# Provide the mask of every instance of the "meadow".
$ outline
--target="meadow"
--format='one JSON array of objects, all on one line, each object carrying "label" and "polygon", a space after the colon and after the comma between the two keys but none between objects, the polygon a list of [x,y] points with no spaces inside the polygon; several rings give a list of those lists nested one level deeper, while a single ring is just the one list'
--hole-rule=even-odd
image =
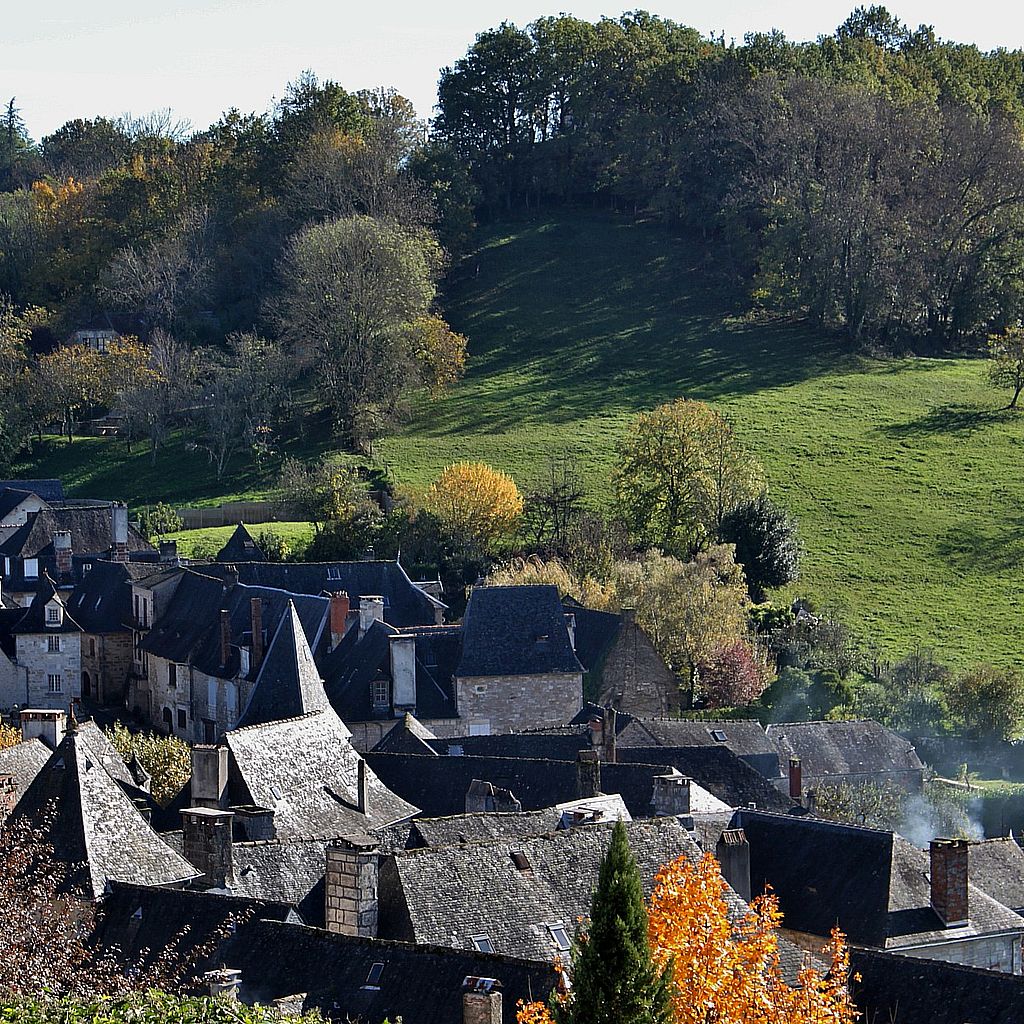
[{"label": "meadow", "polygon": [[[846,341],[798,322],[773,322],[741,317],[711,286],[691,245],[662,228],[578,213],[483,229],[477,251],[457,265],[447,286],[446,308],[451,324],[470,338],[470,362],[464,381],[440,401],[416,400],[411,419],[377,447],[377,457],[399,486],[422,490],[448,462],[480,458],[512,474],[525,490],[539,477],[549,456],[570,454],[577,460],[594,506],[608,506],[617,443],[634,413],[681,395],[711,402],[724,411],[766,469],[772,495],[797,516],[806,548],[803,579],[790,589],[840,613],[885,657],[898,658],[918,643],[933,647],[951,663],[1022,661],[1018,633],[1024,592],[1024,478],[1019,470],[1024,417],[1001,409],[1007,398],[986,384],[983,361],[964,359],[868,359],[853,353]],[[144,450],[125,460],[123,443],[81,438],[68,448],[55,443],[24,474],[61,475],[74,493],[194,505],[268,493],[273,481],[239,462],[221,483],[214,480],[204,456],[176,441],[153,466]]]}]

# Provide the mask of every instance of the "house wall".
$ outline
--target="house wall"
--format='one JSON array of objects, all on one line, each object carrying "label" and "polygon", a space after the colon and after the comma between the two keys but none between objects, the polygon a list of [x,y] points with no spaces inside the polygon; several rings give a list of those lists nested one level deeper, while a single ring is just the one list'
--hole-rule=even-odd
[{"label": "house wall", "polygon": [[[142,709],[152,725],[160,732],[171,733],[187,738],[187,731],[191,724],[190,694],[191,690],[190,667],[177,662],[176,685],[171,685],[170,678],[171,661],[157,656],[149,655],[147,676],[149,696],[149,709]],[[186,727],[183,731],[178,725],[178,709],[183,709],[186,714]],[[165,708],[171,712],[169,725],[164,714]]]},{"label": "house wall", "polygon": [[604,705],[612,705],[638,716],[655,717],[669,715],[681,707],[679,679],[665,664],[650,639],[634,619],[626,618],[622,624],[615,642],[598,669],[598,702]]},{"label": "house wall", "polygon": [[[192,703],[188,738],[197,743],[216,742],[223,733],[234,728],[251,695],[253,684],[245,679],[222,679],[193,670]],[[208,728],[213,730],[214,736],[208,736]]]},{"label": "house wall", "polygon": [[25,706],[27,695],[27,674],[25,669],[11,661],[4,652],[0,651],[0,711],[9,711],[16,703],[20,707]]},{"label": "house wall", "polygon": [[[81,635],[77,633],[50,634],[59,635],[61,649],[55,653],[48,650],[48,634],[30,634],[18,635],[16,639],[16,660],[27,672],[28,707],[66,709],[70,701],[81,695]],[[60,692],[50,693],[48,679],[49,674],[61,675],[62,685]]]},{"label": "house wall", "polygon": [[[351,744],[359,752],[364,753],[374,748],[402,720],[392,718],[365,722],[345,723],[352,733]],[[443,739],[460,737],[468,734],[468,726],[461,718],[439,720],[421,719],[420,723],[437,737]]]},{"label": "house wall", "polygon": [[539,727],[565,724],[583,708],[582,673],[554,673],[526,676],[465,677],[455,679],[456,703],[460,720],[465,724],[465,734],[473,734],[475,729],[493,734]]},{"label": "house wall", "polygon": [[130,631],[108,634],[83,634],[82,639],[81,671],[89,676],[92,697],[105,705],[121,704],[125,700],[128,677],[132,669],[133,652],[132,635]]},{"label": "house wall", "polygon": [[[17,506],[0,519],[0,528],[23,526],[27,521],[28,514],[42,510],[49,506],[44,501],[33,495]],[[3,539],[1,534],[0,539]]]}]

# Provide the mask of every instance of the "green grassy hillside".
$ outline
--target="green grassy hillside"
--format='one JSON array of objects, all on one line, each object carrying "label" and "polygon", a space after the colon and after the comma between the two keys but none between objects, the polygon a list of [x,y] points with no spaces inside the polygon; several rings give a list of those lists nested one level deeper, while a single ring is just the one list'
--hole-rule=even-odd
[{"label": "green grassy hillside", "polygon": [[849,356],[840,341],[816,335],[805,326],[743,323],[709,292],[688,246],[658,229],[577,217],[493,230],[451,290],[451,319],[470,339],[472,362],[464,384],[442,402],[423,406],[401,434],[381,444],[381,455],[399,481],[421,487],[455,458],[483,458],[529,484],[549,453],[567,451],[577,455],[595,502],[607,499],[616,441],[634,412],[680,395],[712,401],[725,410],[767,469],[772,493],[798,516],[807,548],[804,579],[797,590],[840,610],[887,654],[899,656],[918,641],[935,646],[951,662],[1022,660],[1018,636],[1024,586],[1024,476],[1020,471],[1024,418],[1001,411],[979,362],[962,360],[870,361]]},{"label": "green grassy hillside", "polygon": [[[470,340],[471,361],[465,381],[441,402],[419,404],[411,423],[379,446],[379,455],[398,482],[422,488],[451,460],[480,458],[512,473],[524,488],[538,475],[549,453],[571,452],[578,458],[595,504],[607,502],[617,440],[633,413],[680,395],[708,400],[723,408],[768,472],[772,493],[799,517],[808,552],[800,591],[840,610],[886,653],[898,657],[918,641],[935,646],[950,662],[1020,661],[1019,627],[1024,589],[1024,476],[1020,471],[1024,417],[1003,412],[979,362],[960,360],[869,361],[850,356],[841,342],[800,325],[747,323],[732,316],[726,303],[708,289],[693,250],[661,229],[574,214],[543,222],[508,225],[484,233],[478,253],[461,264],[447,290],[450,319]],[[138,501],[207,502],[264,492],[269,483],[241,468],[218,486],[200,454],[175,447],[152,468],[143,452],[124,465],[121,446],[98,439],[55,450],[31,469],[43,475],[63,475],[77,493],[110,494]]]}]

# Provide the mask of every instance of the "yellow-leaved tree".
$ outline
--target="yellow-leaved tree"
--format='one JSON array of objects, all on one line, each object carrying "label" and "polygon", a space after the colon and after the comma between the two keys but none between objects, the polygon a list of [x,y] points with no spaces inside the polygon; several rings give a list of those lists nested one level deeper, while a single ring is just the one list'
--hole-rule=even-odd
[{"label": "yellow-leaved tree", "polygon": [[[738,920],[730,920],[724,881],[715,857],[707,853],[695,864],[683,856],[662,867],[657,876],[648,911],[648,936],[653,961],[663,975],[668,970],[672,1024],[853,1024],[860,1016],[848,992],[849,956],[843,935],[836,929],[824,950],[825,970],[807,962],[793,983],[787,983],[782,974],[778,942],[781,915],[776,898],[768,893],[752,901],[749,911]],[[572,995],[556,996],[555,1016],[543,1003],[520,1004],[517,1017],[518,1024],[548,1024],[567,1015],[562,1012]]]},{"label": "yellow-leaved tree", "polygon": [[446,467],[428,491],[426,498],[427,507],[437,516],[442,527],[452,540],[461,546],[484,553],[494,552],[517,532],[524,506],[521,492],[511,477],[481,462],[461,462]]}]

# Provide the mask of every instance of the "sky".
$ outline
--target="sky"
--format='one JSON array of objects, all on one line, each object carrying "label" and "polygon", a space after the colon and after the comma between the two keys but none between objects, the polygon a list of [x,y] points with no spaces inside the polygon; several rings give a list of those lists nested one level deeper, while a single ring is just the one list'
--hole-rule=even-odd
[{"label": "sky", "polygon": [[[287,84],[306,68],[351,90],[391,85],[412,101],[421,117],[431,116],[439,69],[459,59],[478,32],[507,20],[524,26],[537,17],[564,12],[591,20],[639,7],[728,39],[741,40],[745,32],[781,28],[791,40],[812,39],[837,28],[859,0],[782,0],[773,4],[741,0],[628,3],[614,6],[592,0],[475,0],[393,0],[388,5],[346,0],[45,0],[40,7],[19,0],[6,0],[0,40],[0,100],[14,96],[31,136],[37,140],[71,119],[168,109],[197,128],[205,128],[233,105],[244,112],[268,110]],[[1024,6],[1003,0],[931,0],[892,0],[888,9],[908,25],[931,24],[940,37],[992,47],[1024,48]]]}]

